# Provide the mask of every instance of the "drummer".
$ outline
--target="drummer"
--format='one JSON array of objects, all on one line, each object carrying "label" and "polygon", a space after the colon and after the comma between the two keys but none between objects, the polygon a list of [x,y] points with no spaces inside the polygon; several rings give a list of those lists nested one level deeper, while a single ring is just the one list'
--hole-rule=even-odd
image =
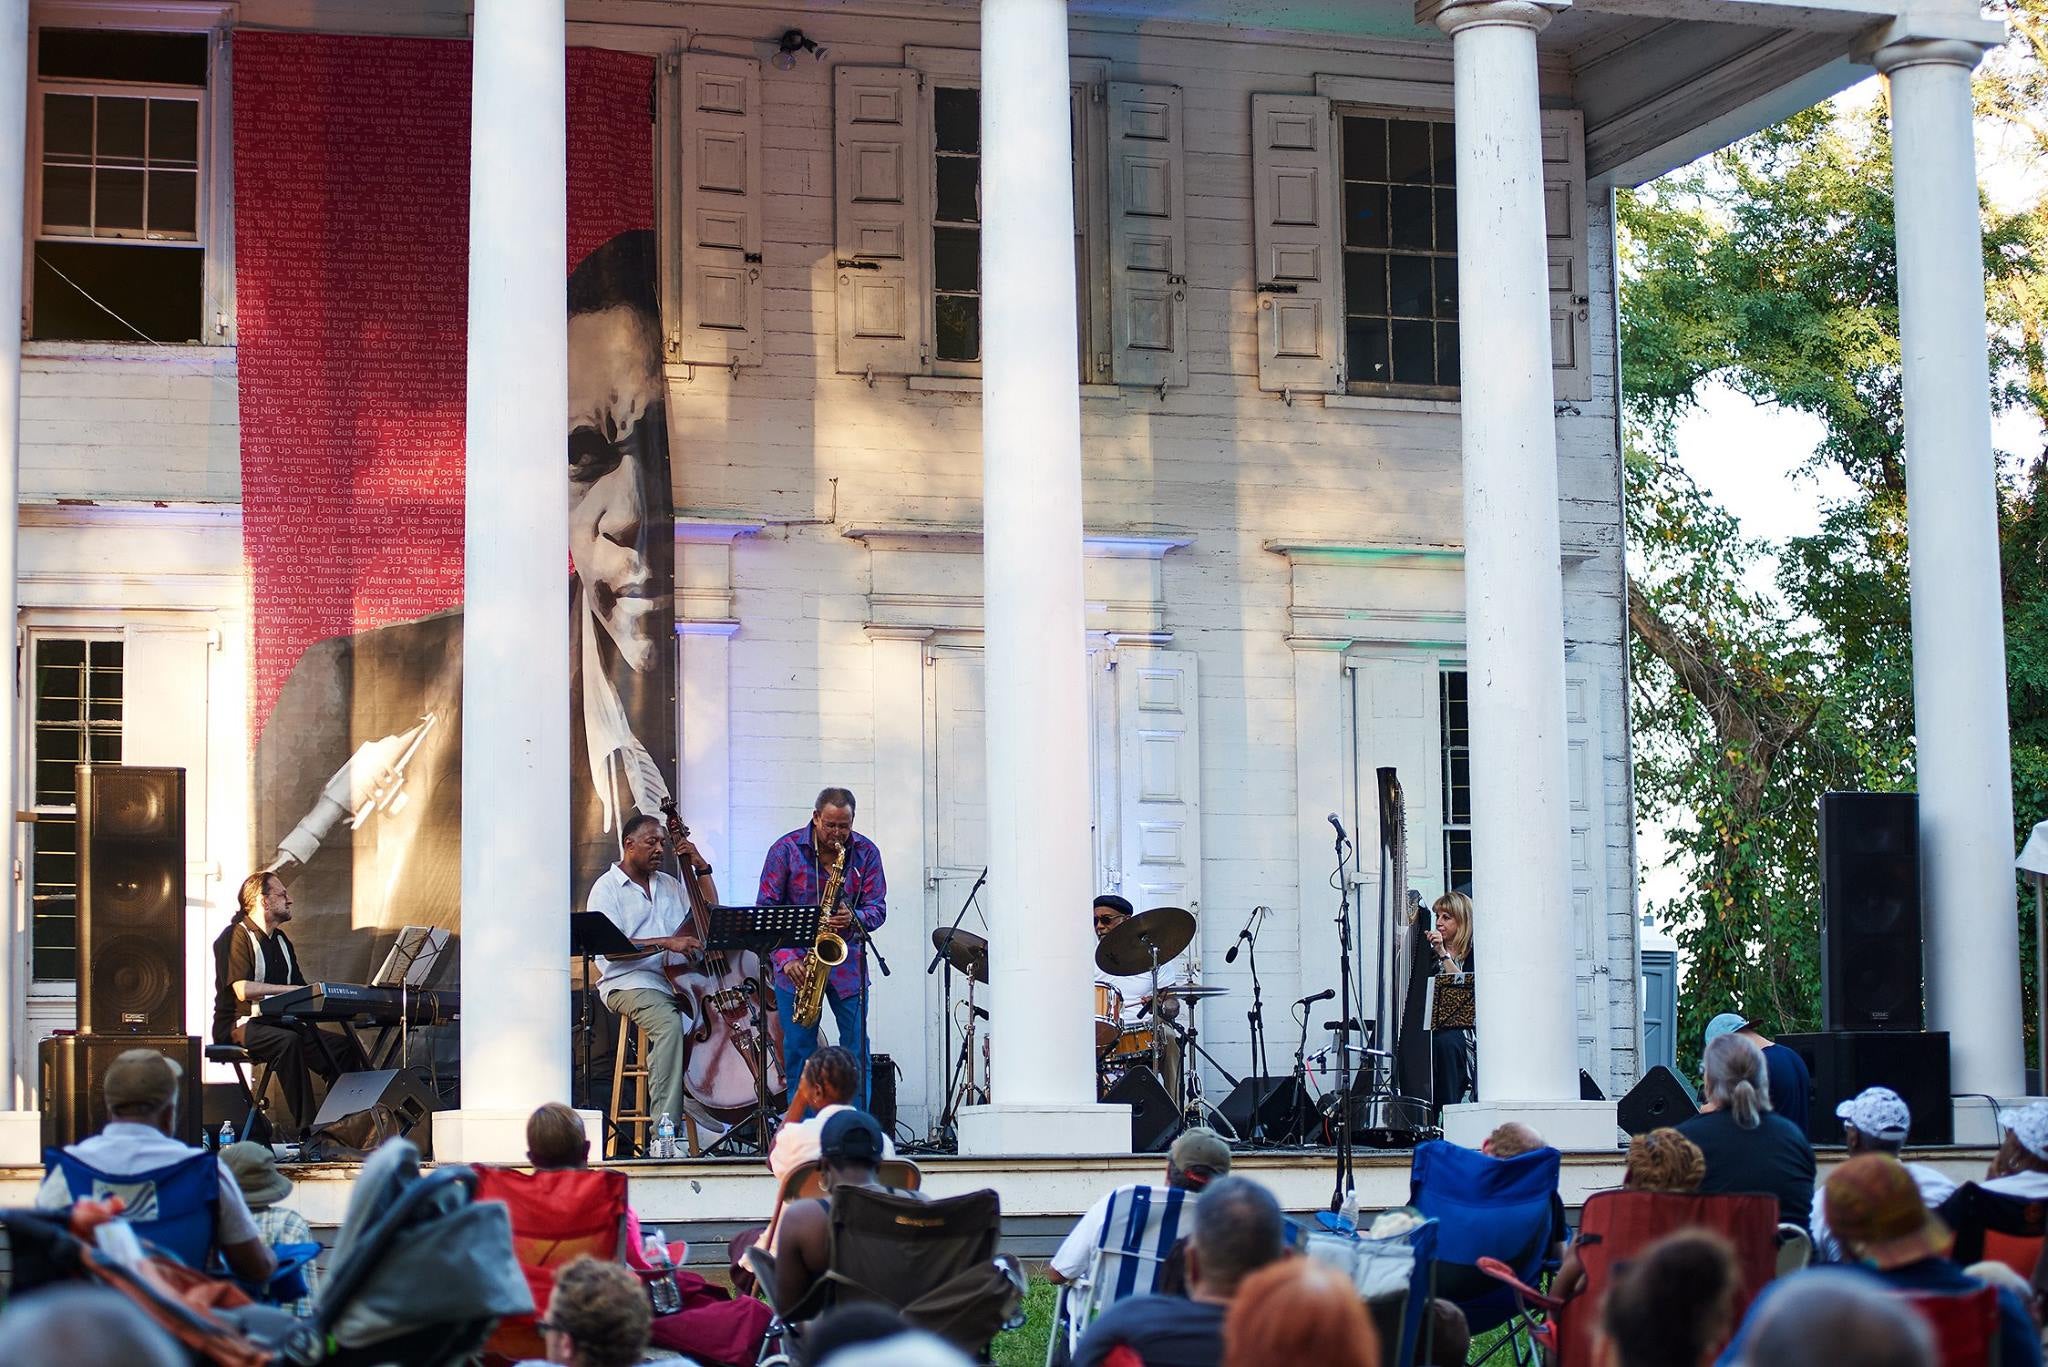
[{"label": "drummer", "polygon": [[[1110,987],[1118,993],[1122,1006],[1122,1021],[1126,1027],[1143,1027],[1152,1023],[1150,994],[1152,982],[1151,974],[1117,975],[1103,972],[1098,965],[1097,981]],[[1093,925],[1098,942],[1134,915],[1133,905],[1121,895],[1104,892],[1095,898],[1092,907]],[[1176,1106],[1180,1104],[1180,1042],[1169,1029],[1161,1043],[1161,1063],[1166,1087]],[[1169,1007],[1169,1016],[1178,1013]]]}]

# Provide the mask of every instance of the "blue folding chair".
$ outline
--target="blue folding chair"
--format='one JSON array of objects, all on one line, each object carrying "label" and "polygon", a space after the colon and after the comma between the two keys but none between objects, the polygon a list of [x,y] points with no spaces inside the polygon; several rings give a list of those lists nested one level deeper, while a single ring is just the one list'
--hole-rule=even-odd
[{"label": "blue folding chair", "polygon": [[45,1150],[46,1170],[60,1170],[73,1200],[122,1198],[125,1218],[139,1237],[193,1269],[206,1272],[216,1244],[219,1162],[214,1154],[201,1151],[160,1168],[137,1174],[107,1174],[61,1149]]},{"label": "blue folding chair", "polygon": [[1113,1303],[1138,1295],[1157,1292],[1172,1248],[1190,1224],[1189,1192],[1181,1189],[1136,1184],[1112,1191],[1103,1229],[1083,1278],[1060,1289],[1048,1351],[1049,1364],[1063,1360],[1062,1347],[1069,1356],[1094,1319]]},{"label": "blue folding chair", "polygon": [[[1411,1206],[1437,1222],[1436,1295],[1458,1304],[1475,1336],[1515,1320],[1517,1305],[1514,1291],[1479,1269],[1480,1258],[1493,1258],[1514,1269],[1520,1280],[1535,1286],[1552,1244],[1566,1233],[1552,1228],[1552,1199],[1558,1188],[1561,1153],[1547,1147],[1502,1160],[1443,1141],[1428,1141],[1415,1150],[1411,1172]],[[1516,1362],[1525,1360],[1522,1349],[1513,1333],[1502,1341],[1512,1345]]]}]

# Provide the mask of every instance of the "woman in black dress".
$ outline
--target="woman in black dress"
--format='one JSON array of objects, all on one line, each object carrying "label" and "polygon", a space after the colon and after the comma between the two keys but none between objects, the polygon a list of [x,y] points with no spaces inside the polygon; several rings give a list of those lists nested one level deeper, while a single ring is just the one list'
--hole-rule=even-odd
[{"label": "woman in black dress", "polygon": [[[1461,981],[1473,971],[1473,907],[1469,896],[1453,891],[1440,896],[1432,906],[1433,924],[1426,937],[1434,958],[1427,971],[1443,980]],[[1431,1030],[1431,1072],[1434,1104],[1437,1108],[1476,1098],[1476,1034],[1472,1028]]]}]

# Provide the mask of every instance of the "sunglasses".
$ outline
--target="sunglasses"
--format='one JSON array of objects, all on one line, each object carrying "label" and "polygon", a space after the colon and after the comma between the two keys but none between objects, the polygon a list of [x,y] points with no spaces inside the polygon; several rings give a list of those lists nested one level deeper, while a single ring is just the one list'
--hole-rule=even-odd
[{"label": "sunglasses", "polygon": [[546,1320],[537,1320],[534,1327],[539,1333],[558,1333],[574,1341],[576,1337],[573,1331],[564,1325]]}]

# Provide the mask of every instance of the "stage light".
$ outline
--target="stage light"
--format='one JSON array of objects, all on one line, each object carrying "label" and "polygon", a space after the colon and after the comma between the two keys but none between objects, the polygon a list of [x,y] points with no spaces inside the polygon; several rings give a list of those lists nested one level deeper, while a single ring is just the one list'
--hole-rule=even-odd
[{"label": "stage light", "polygon": [[773,65],[784,71],[794,69],[799,52],[810,52],[817,61],[824,61],[829,49],[804,35],[800,29],[789,29],[781,35],[777,51],[772,58]]}]

